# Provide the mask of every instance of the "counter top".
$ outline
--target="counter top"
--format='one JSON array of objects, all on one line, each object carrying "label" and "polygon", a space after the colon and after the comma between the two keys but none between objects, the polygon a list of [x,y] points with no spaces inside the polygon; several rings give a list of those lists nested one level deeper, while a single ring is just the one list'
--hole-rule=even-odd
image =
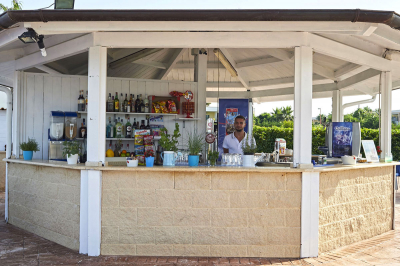
[{"label": "counter top", "polygon": [[199,172],[203,171],[208,172],[229,172],[233,171],[235,172],[239,171],[260,172],[322,172],[339,171],[364,168],[378,167],[382,167],[400,165],[400,162],[384,163],[361,163],[354,165],[344,165],[340,164],[331,166],[322,167],[318,167],[310,169],[303,169],[284,167],[256,167],[252,168],[248,167],[232,167],[210,166],[203,166],[195,167],[183,166],[165,167],[161,166],[147,167],[141,166],[137,167],[115,166],[99,167],[85,166],[84,164],[68,165],[67,162],[52,161],[46,160],[33,160],[29,161],[21,159],[4,159],[2,160],[11,163],[16,163],[40,166],[66,168],[76,170],[89,170],[112,171],[169,171],[192,172]]}]

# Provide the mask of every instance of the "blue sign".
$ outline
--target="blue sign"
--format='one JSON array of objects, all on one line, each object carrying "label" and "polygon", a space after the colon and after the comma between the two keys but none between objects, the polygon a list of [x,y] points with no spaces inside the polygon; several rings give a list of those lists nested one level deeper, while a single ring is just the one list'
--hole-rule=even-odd
[{"label": "blue sign", "polygon": [[241,115],[245,117],[246,121],[245,132],[248,132],[248,105],[249,107],[248,99],[220,99],[219,102],[218,126],[218,151],[223,154],[223,149],[222,147],[225,136],[230,134],[235,131],[234,124],[234,120],[236,116]]},{"label": "blue sign", "polygon": [[353,123],[351,122],[332,122],[332,156],[335,157],[340,157],[346,155],[352,155],[352,143]]}]

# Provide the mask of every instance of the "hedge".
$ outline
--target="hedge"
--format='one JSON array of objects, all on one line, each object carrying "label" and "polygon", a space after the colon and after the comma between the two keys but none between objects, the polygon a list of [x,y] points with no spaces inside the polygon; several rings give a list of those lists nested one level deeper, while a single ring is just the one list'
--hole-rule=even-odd
[{"label": "hedge", "polygon": [[[253,131],[254,137],[257,144],[257,148],[258,152],[272,152],[274,148],[275,138],[284,138],[287,143],[287,148],[293,149],[293,128],[283,128],[274,126],[272,127],[264,127],[254,126]],[[318,146],[325,146],[325,129],[322,127],[312,127],[312,154],[324,154],[318,150]],[[392,154],[394,160],[400,160],[400,129],[393,129],[392,132]],[[375,129],[370,129],[363,128],[361,131],[361,138],[364,140],[374,140],[376,146],[378,146],[379,140],[379,130]]]}]

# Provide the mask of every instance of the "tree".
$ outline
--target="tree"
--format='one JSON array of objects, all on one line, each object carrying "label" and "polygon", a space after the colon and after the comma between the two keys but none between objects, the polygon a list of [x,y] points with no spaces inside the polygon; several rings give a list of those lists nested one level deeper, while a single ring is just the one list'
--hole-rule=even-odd
[{"label": "tree", "polygon": [[22,1],[16,0],[12,0],[11,4],[13,5],[10,7],[8,7],[0,3],[0,8],[5,12],[11,10],[22,10]]},{"label": "tree", "polygon": [[293,111],[291,106],[285,106],[287,107],[282,107],[281,110],[282,116],[283,114],[283,118],[286,122],[287,121],[293,120],[293,114],[292,116]]},{"label": "tree", "polygon": [[276,122],[281,122],[283,119],[282,109],[277,107],[276,107],[271,114],[272,114],[272,116]]}]

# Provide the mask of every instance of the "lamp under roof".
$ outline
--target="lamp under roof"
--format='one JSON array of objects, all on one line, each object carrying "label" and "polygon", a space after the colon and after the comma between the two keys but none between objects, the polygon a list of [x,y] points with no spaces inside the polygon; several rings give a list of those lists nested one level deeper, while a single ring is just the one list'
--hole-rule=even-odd
[{"label": "lamp under roof", "polygon": [[74,0],[55,0],[54,9],[74,9]]}]

